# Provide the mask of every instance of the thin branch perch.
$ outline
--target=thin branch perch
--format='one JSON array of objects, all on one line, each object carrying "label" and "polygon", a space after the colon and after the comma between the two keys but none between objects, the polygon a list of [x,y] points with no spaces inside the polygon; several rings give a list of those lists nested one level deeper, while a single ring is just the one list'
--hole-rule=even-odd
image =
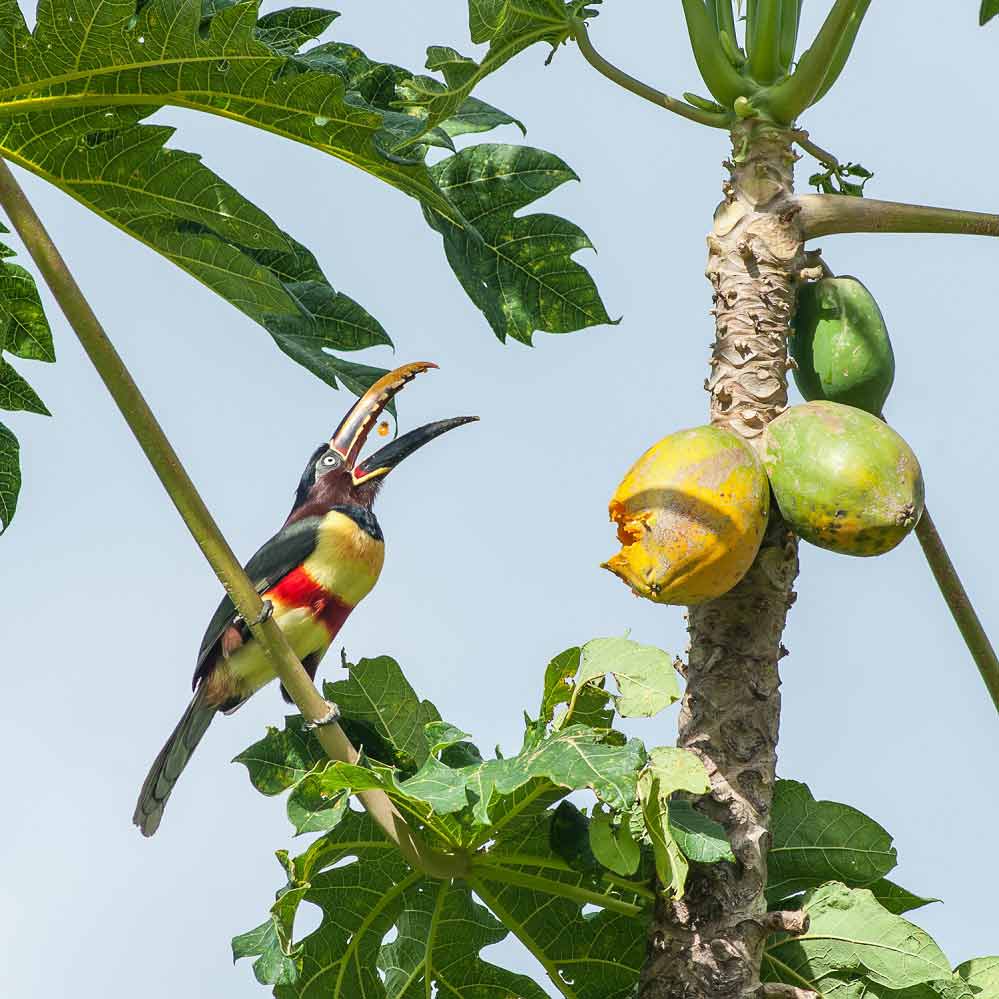
[{"label": "thin branch perch", "polygon": [[[260,622],[263,608],[261,598],[240,565],[151,410],[5,160],[0,157],[0,202],[128,425],[198,545],[246,622]],[[432,851],[382,791],[368,791],[357,794],[363,805],[412,866],[438,878],[460,877],[468,867],[464,859]],[[317,721],[327,713],[328,706],[298,660],[274,619],[250,625],[251,631],[273,663],[278,676],[306,720]],[[324,751],[333,759],[355,764],[359,755],[338,724],[320,726],[316,732]]]},{"label": "thin branch perch", "polygon": [[793,201],[798,210],[798,218],[806,240],[834,234],[855,233],[945,233],[999,237],[999,215],[885,201],[839,195],[816,194],[797,196]]},{"label": "thin branch perch", "polygon": [[916,527],[915,532],[941,593],[978,668],[995,706],[999,711],[999,660],[933,522],[928,510],[924,508],[923,513]]},{"label": "thin branch perch", "polygon": [[636,79],[610,62],[597,52],[590,41],[587,28],[584,22],[578,21],[573,36],[582,55],[597,71],[623,88],[655,104],[692,121],[712,127],[727,128],[730,122],[729,115],[707,111],[671,97],[660,91]]}]

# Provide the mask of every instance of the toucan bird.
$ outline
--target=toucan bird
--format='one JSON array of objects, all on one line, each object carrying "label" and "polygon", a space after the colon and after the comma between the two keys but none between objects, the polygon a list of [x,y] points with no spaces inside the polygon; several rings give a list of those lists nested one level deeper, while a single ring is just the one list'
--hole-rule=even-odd
[{"label": "toucan bird", "polygon": [[[254,554],[244,568],[311,677],[315,676],[319,663],[354,607],[369,593],[379,577],[384,557],[383,535],[371,507],[386,475],[408,456],[435,437],[478,418],[461,417],[434,422],[404,434],[358,463],[359,455],[374,424],[395,394],[418,374],[437,365],[417,361],[391,371],[375,382],[347,413],[329,442],[319,446],[310,458],[298,486],[292,508],[282,528]],[[154,762],[140,792],[133,820],[144,836],[151,836],[159,826],[165,804],[178,778],[217,712],[230,713],[276,676],[267,657],[227,595],[210,621],[201,645],[193,680],[194,698]],[[333,705],[329,721],[336,717]]]}]

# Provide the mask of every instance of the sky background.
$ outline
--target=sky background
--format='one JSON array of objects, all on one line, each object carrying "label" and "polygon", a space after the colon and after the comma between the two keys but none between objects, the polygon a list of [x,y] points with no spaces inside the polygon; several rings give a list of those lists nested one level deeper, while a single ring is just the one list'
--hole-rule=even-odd
[{"label": "sky background", "polygon": [[[541,45],[520,56],[476,92],[528,124],[527,143],[558,153],[581,175],[538,205],[580,223],[600,252],[582,255],[619,325],[502,346],[460,289],[415,201],[320,153],[210,116],[163,113],[155,119],[180,126],[172,145],[202,153],[207,163],[315,252],[331,281],[378,316],[398,346],[365,354],[372,364],[432,359],[442,366],[403,393],[403,427],[474,411],[483,421],[434,443],[392,476],[376,508],[388,542],[383,578],[340,634],[350,656],[393,654],[419,692],[484,745],[517,746],[523,709],[536,707],[544,664],[554,653],[595,636],[624,633],[680,654],[687,644],[682,610],[641,602],[598,564],[617,548],[605,504],[628,465],[660,436],[705,421],[710,302],[704,242],[723,177],[725,134],[691,125],[617,89],[565,48],[546,69]],[[54,420],[17,414],[8,421],[23,442],[24,486],[17,520],[0,542],[0,632],[4,638],[0,749],[4,764],[0,994],[14,996],[263,996],[247,961],[232,969],[229,938],[261,922],[282,878],[272,851],[292,844],[281,801],[261,798],[230,759],[286,712],[274,686],[213,727],[175,792],[158,836],[146,842],[129,823],[137,791],[150,762],[187,702],[195,652],[221,590],[46,293],[60,363],[20,366],[52,409]],[[915,914],[955,962],[999,951],[995,830],[999,824],[999,722],[913,540],[873,561],[841,557],[802,545],[798,597],[786,632],[779,774],[808,782],[816,797],[846,802],[877,818],[896,838],[901,863],[891,877],[917,893],[946,899]],[[351,403],[279,353],[263,330],[187,276],[39,180],[18,174],[237,552],[246,557],[281,524],[305,460]],[[996,493],[994,295],[999,243],[966,236],[829,237],[821,243],[834,270],[859,275],[876,295],[893,335],[898,371],[887,415],[921,457],[931,510],[988,628],[999,633],[992,581],[999,543],[991,521]],[[820,145],[875,170],[869,196],[998,211],[994,87],[999,28],[977,29],[977,2],[874,3],[845,77],[804,123]],[[673,93],[700,90],[677,4],[609,0],[591,32],[596,46],[631,73]],[[374,57],[419,69],[426,44],[449,44],[471,54],[462,0],[345,0],[332,36],[355,42]],[[674,741],[675,710],[634,728],[651,745]],[[515,944],[500,944],[505,960],[535,970]],[[829,2],[805,5],[808,32]],[[511,127],[487,140],[521,142]],[[334,654],[322,674],[340,674]],[[300,932],[315,923],[303,908]],[[814,164],[802,162],[799,188]]]}]

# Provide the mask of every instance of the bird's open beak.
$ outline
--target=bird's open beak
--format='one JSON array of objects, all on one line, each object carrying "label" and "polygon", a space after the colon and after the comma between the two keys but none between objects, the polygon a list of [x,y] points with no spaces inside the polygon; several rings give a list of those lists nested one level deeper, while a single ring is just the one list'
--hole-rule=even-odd
[{"label": "bird's open beak", "polygon": [[387,373],[370,387],[345,416],[329,442],[329,447],[340,454],[347,468],[351,470],[355,484],[385,475],[405,458],[424,444],[453,428],[478,419],[477,417],[463,417],[435,422],[407,433],[377,451],[359,464],[355,464],[373,427],[392,398],[419,373],[438,366],[430,362],[413,362]]},{"label": "bird's open beak", "polygon": [[352,473],[355,485],[368,480],[384,476],[404,459],[428,442],[454,428],[478,420],[478,416],[471,416],[447,419],[431,423],[410,431],[373,453],[354,469]]}]

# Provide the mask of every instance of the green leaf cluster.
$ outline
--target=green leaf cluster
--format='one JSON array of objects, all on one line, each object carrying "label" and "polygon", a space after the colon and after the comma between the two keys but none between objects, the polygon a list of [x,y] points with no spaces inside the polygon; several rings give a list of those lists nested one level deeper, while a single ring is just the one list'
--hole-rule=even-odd
[{"label": "green leaf cluster", "polygon": [[935,901],[919,897],[885,878],[898,861],[890,835],[874,820],[848,805],[814,799],[806,785],[785,779],[776,785],[772,817],[772,843],[768,858],[767,904],[770,909],[801,909],[809,914],[809,928],[801,935],[774,934],[767,943],[761,973],[764,981],[780,982],[837,999],[862,999],[869,994],[880,999],[970,999],[981,988],[986,997],[999,981],[993,980],[999,959],[987,958],[952,969],[946,957],[929,935],[902,915]]},{"label": "green leaf cluster", "polygon": [[[547,663],[537,715],[527,714],[518,753],[485,759],[466,731],[442,719],[433,704],[419,698],[394,660],[385,656],[347,665],[348,678],[325,685],[325,695],[340,705],[346,729],[363,753],[356,765],[329,761],[296,714],[239,756],[256,788],[268,796],[287,791],[287,814],[297,834],[320,833],[300,854],[277,853],[286,876],[265,922],[233,940],[234,957],[254,957],[254,973],[280,997],[413,997],[434,994],[498,995],[537,999],[545,994],[534,981],[483,958],[483,949],[512,933],[543,967],[553,988],[570,999],[630,998],[645,958],[645,931],[656,890],[680,898],[697,866],[737,862],[724,830],[697,807],[711,785],[698,756],[674,747],[647,748],[615,729],[616,717],[650,717],[677,701],[681,691],[668,654],[623,638],[600,638],[565,651]],[[815,799],[804,783],[780,780],[773,801],[766,898],[768,909],[804,909],[810,926],[800,937],[777,932],[766,943],[761,977],[841,999],[993,999],[999,992],[999,958],[980,958],[953,969],[929,935],[904,917],[931,902],[887,880],[898,859],[891,837],[876,821],[848,805]],[[379,788],[436,849],[465,857],[468,875],[452,881],[435,880],[410,867],[366,815],[350,805],[351,793]],[[298,940],[294,920],[302,903],[317,904],[323,915],[318,929]],[[592,804],[581,808],[579,793],[588,792]]]},{"label": "green leaf cluster", "polygon": [[[14,251],[0,241],[0,409],[12,412],[21,411],[49,415],[49,411],[36,392],[7,358],[11,357],[52,363],[55,359],[54,344],[35,281],[31,273],[13,261]],[[0,534],[8,526],[15,512],[21,486],[19,443],[13,432],[0,421]],[[6,227],[0,225],[0,232],[7,233]]]},{"label": "green leaf cluster", "polygon": [[[498,335],[529,342],[535,330],[563,333],[610,321],[590,274],[570,258],[592,244],[576,225],[556,216],[514,214],[575,175],[559,158],[536,148],[489,144],[455,151],[454,138],[521,122],[469,93],[484,72],[466,74],[437,46],[427,64],[441,79],[371,59],[356,46],[340,41],[316,42],[339,15],[333,11],[295,6],[260,16],[254,0],[42,0],[30,31],[16,0],[0,0],[0,156],[47,180],[115,226],[167,258],[264,327],[284,353],[333,387],[361,393],[384,371],[342,355],[391,342],[387,331],[363,306],[333,287],[310,251],[281,229],[268,215],[204,164],[199,156],[170,146],[174,129],[147,122],[158,109],[169,106],[201,111],[271,132],[329,154],[419,200],[429,224],[443,237],[446,254],[460,282]],[[493,38],[489,72],[533,40],[562,41],[573,5],[550,0],[520,0],[515,4],[487,1],[474,8],[473,35]],[[16,504],[20,476],[16,438],[5,427],[0,430],[0,528],[7,526]],[[45,407],[16,371],[0,359],[0,406],[43,412]],[[2,314],[35,306],[24,297],[31,278],[9,263],[0,292]],[[0,348],[13,356],[26,356],[23,338]],[[432,147],[449,156],[432,167],[426,159]],[[45,324],[40,306],[31,322]]]},{"label": "green leaf cluster", "polygon": [[[658,851],[665,844],[673,861],[710,863],[734,859],[722,832],[683,802],[670,803],[670,790],[707,788],[705,769],[694,755],[672,748],[647,749],[613,728],[615,715],[649,716],[676,701],[680,692],[671,658],[659,650],[619,638],[598,639],[560,654],[548,665],[537,717],[527,716],[519,752],[486,760],[462,729],[441,720],[433,704],[419,699],[395,661],[385,656],[348,665],[348,678],[325,686],[324,694],[339,704],[345,727],[364,752],[356,765],[328,761],[297,715],[239,755],[255,788],[268,795],[288,790],[287,810],[297,833],[323,833],[296,858],[278,853],[287,877],[266,922],[233,941],[235,957],[253,956],[255,974],[279,996],[416,996],[430,991],[534,997],[545,995],[534,982],[483,959],[481,950],[512,932],[546,969],[550,981],[566,997],[629,997],[644,957],[643,923],[651,903]],[[351,792],[380,788],[435,847],[468,857],[470,875],[462,881],[437,882],[408,867],[370,820],[347,804]],[[320,927],[300,940],[294,937],[294,913],[302,902],[314,902],[324,913]],[[654,782],[661,807],[646,826],[639,788]],[[596,800],[591,816],[567,798],[588,791]]]}]

